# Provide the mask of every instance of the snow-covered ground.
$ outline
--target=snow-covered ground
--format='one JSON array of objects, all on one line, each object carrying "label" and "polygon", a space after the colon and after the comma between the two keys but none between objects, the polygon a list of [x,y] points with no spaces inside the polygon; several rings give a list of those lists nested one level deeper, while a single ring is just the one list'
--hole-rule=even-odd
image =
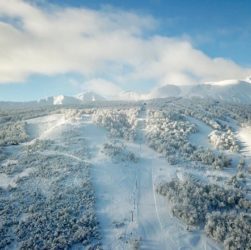
[{"label": "snow-covered ground", "polygon": [[249,196],[251,199],[251,126],[247,126],[240,128],[240,130],[238,132],[238,136],[243,146],[242,155],[243,153],[246,164],[247,171],[249,172],[249,175],[247,179],[247,185],[249,189]]},{"label": "snow-covered ground", "polygon": [[[134,243],[139,241],[140,249],[206,249],[218,249],[217,245],[208,239],[200,232],[189,233],[183,225],[173,216],[168,208],[168,202],[162,197],[155,192],[156,185],[160,179],[165,178],[171,179],[176,176],[176,171],[168,164],[166,160],[157,153],[148,147],[140,137],[139,142],[131,143],[124,142],[126,147],[137,155],[140,159],[138,163],[122,162],[115,163],[101,152],[102,145],[108,140],[107,136],[102,130],[98,132],[97,126],[90,123],[88,135],[93,134],[92,142],[99,151],[91,161],[93,165],[92,171],[94,184],[97,197],[97,210],[103,236],[104,249],[131,249]],[[140,123],[145,122],[145,118],[139,117]],[[143,131],[138,131],[141,135]],[[94,135],[99,135],[97,139]],[[96,131],[94,134],[90,131]],[[143,125],[140,129],[144,129]]]},{"label": "snow-covered ground", "polygon": [[189,136],[189,140],[192,144],[197,145],[202,145],[208,148],[212,148],[212,145],[209,143],[208,136],[212,131],[212,128],[211,128],[207,125],[201,121],[192,117],[188,117],[188,119],[191,123],[196,124],[197,128],[198,128],[198,132],[196,133],[194,133]]},{"label": "snow-covered ground", "polygon": [[243,152],[248,155],[251,156],[251,126],[248,126],[240,128],[238,135],[240,139],[244,146]]},{"label": "snow-covered ground", "polygon": [[62,125],[66,123],[65,115],[63,114],[53,114],[55,115],[50,115],[42,117],[35,118],[27,120],[27,130],[30,137],[30,138],[37,139],[43,139],[50,138],[50,134],[51,134],[55,133],[55,129],[60,128],[60,125]]},{"label": "snow-covered ground", "polygon": [[[4,226],[9,219],[7,211],[12,208],[8,205],[8,200],[15,204],[19,202],[24,202],[20,206],[26,211],[13,210],[13,218],[18,215],[13,225],[6,231],[0,231],[0,238],[9,240],[8,244],[2,241],[0,247],[7,249],[17,249],[21,246],[31,248],[35,237],[28,229],[27,240],[22,234],[14,232],[25,232],[23,227],[16,226],[31,220],[36,221],[36,214],[40,219],[44,214],[43,210],[34,212],[29,200],[22,201],[20,196],[26,193],[30,196],[41,197],[35,199],[35,207],[39,208],[39,198],[46,204],[46,209],[55,206],[56,213],[63,214],[67,220],[65,209],[70,209],[70,203],[79,214],[74,215],[74,223],[65,226],[69,232],[70,236],[64,235],[62,240],[58,235],[53,236],[63,244],[65,240],[75,238],[67,247],[74,249],[125,249],[169,250],[202,249],[208,250],[223,249],[223,245],[207,237],[205,233],[201,227],[190,227],[172,214],[172,202],[156,191],[159,184],[165,182],[169,182],[175,179],[182,182],[193,178],[195,182],[222,186],[237,173],[236,166],[242,155],[247,162],[251,162],[251,127],[243,127],[237,132],[238,138],[244,147],[240,153],[234,153],[222,150],[225,154],[233,159],[231,167],[221,169],[213,169],[203,163],[185,161],[175,165],[170,165],[169,161],[160,153],[149,147],[146,137],[147,132],[148,109],[147,105],[138,112],[129,111],[124,113],[137,114],[133,119],[133,124],[130,132],[135,132],[135,140],[129,141],[123,138],[112,138],[109,130],[94,122],[93,112],[73,112],[70,116],[68,111],[43,116],[26,120],[26,129],[30,140],[16,146],[8,146],[2,150],[8,155],[0,161],[0,197],[5,207],[4,212]],[[189,134],[187,140],[193,145],[211,149],[218,152],[209,141],[208,135],[214,130],[199,119],[187,115],[186,120],[197,127],[198,132]],[[92,214],[89,222],[84,224],[87,230],[92,230],[91,236],[80,228],[74,229],[80,219],[85,220],[88,213]],[[116,155],[110,154],[105,149],[105,145],[117,147]],[[53,205],[52,199],[56,199],[60,206]],[[121,149],[118,145],[122,146],[123,157],[120,158]],[[249,187],[250,177],[245,179]],[[66,203],[61,204],[61,196]],[[59,232],[64,229],[59,225]],[[113,129],[121,129],[116,125]],[[78,201],[80,194],[84,196]],[[72,194],[73,199],[67,197]],[[23,206],[28,206],[27,211]],[[60,197],[56,195],[60,191]]]},{"label": "snow-covered ground", "polygon": [[27,168],[29,169],[26,169],[22,172],[12,177],[10,177],[6,174],[2,173],[0,175],[0,187],[7,188],[8,186],[13,187],[15,187],[17,184],[17,180],[20,178],[24,177],[29,176],[29,175],[32,171],[32,168]]}]

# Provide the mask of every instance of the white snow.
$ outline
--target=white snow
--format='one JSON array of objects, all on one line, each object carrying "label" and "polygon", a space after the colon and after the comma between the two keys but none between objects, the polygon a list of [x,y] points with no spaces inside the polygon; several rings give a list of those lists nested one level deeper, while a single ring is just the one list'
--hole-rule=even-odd
[{"label": "white snow", "polygon": [[[183,224],[171,214],[170,205],[165,198],[159,195],[155,191],[156,185],[161,179],[170,180],[178,175],[176,169],[169,165],[166,160],[157,153],[144,144],[144,125],[146,118],[146,112],[139,117],[138,134],[141,134],[143,138],[138,142],[130,143],[123,141],[126,147],[140,158],[139,162],[134,164],[125,162],[123,163],[115,163],[101,152],[102,145],[110,140],[104,129],[98,127],[91,122],[91,116],[88,120],[86,117],[79,121],[81,124],[82,134],[90,143],[93,157],[89,160],[92,165],[92,178],[96,193],[97,201],[97,213],[101,226],[104,249],[130,249],[135,240],[140,240],[140,249],[157,250],[168,249],[219,249],[221,248],[199,231],[189,232]],[[190,120],[196,123],[200,130],[197,138],[193,138],[194,142],[199,142],[204,144],[208,144],[207,135],[212,129],[192,117]],[[73,124],[71,126],[78,127]]]},{"label": "white snow", "polygon": [[27,120],[27,128],[30,138],[35,139],[45,139],[46,137],[50,138],[50,134],[52,134],[55,129],[66,123],[66,119],[64,114],[52,114],[54,115],[50,115],[36,118]]},{"label": "white snow", "polygon": [[[171,215],[171,207],[166,198],[157,194],[155,190],[157,184],[162,180],[167,181],[177,177],[181,180],[188,178],[189,170],[185,174],[184,169],[170,166],[167,161],[145,144],[144,134],[145,132],[146,112],[142,112],[137,119],[137,134],[141,136],[140,140],[130,143],[120,139],[129,150],[136,154],[140,159],[138,163],[124,162],[114,162],[102,152],[102,146],[111,140],[108,136],[107,132],[93,123],[91,115],[85,115],[75,120],[67,119],[65,114],[55,114],[27,120],[28,133],[33,140],[38,139],[54,139],[60,137],[65,132],[77,131],[88,141],[88,146],[90,150],[90,158],[85,160],[91,164],[91,175],[96,194],[96,205],[98,220],[100,222],[102,237],[103,248],[116,250],[125,249],[131,249],[133,245],[138,241],[140,242],[140,249],[156,250],[195,249],[221,249],[222,247],[205,236],[199,229],[191,232],[187,230],[186,226],[177,219]],[[208,135],[212,130],[211,128],[195,118],[187,117],[190,122],[197,125],[199,132],[189,136],[189,141],[195,145],[202,145],[209,148],[212,147],[208,139]],[[0,174],[0,187],[15,186],[19,177],[27,176],[31,173],[32,169],[27,169],[21,173],[14,176],[9,176],[5,174]],[[239,137],[245,146],[244,153],[251,156],[251,127],[240,128]],[[84,159],[70,152],[62,153],[62,155],[81,162]],[[206,171],[204,174],[198,177],[201,181],[206,176],[212,174],[219,175],[210,171]],[[2,164],[17,164],[17,162],[6,161]],[[56,101],[58,105],[63,100],[61,96]],[[47,150],[44,154],[55,154]],[[198,172],[191,170],[192,173],[199,176]],[[72,145],[73,152],[76,148]],[[223,176],[228,174],[222,173]]]},{"label": "white snow", "polygon": [[[220,249],[217,245],[207,238],[200,232],[188,232],[183,224],[171,215],[170,208],[165,198],[155,193],[156,184],[163,178],[169,180],[176,175],[175,169],[170,166],[160,155],[145,145],[141,139],[139,143],[125,143],[126,147],[140,157],[140,161],[135,164],[121,163],[117,164],[112,162],[100,152],[95,158],[91,160],[94,165],[92,171],[94,184],[96,188],[98,217],[101,222],[103,237],[104,249],[129,249],[130,242],[135,239],[140,239],[140,249],[151,249],[155,250],[162,249]],[[107,139],[104,133],[98,140],[96,147],[99,148]],[[94,125],[90,125],[90,132],[92,129],[97,131]],[[140,118],[140,123],[144,122],[145,118]],[[96,141],[94,137],[92,141],[94,145]],[[90,133],[88,133],[90,139]]]},{"label": "white snow", "polygon": [[29,175],[32,171],[34,169],[30,168],[25,169],[24,171],[13,176],[10,176],[6,174],[2,173],[0,173],[0,187],[7,188],[8,186],[13,187],[15,187],[17,184],[18,179]]},{"label": "white snow", "polygon": [[228,84],[213,84],[215,85],[209,84],[205,84],[197,85],[190,89],[189,93],[186,95],[189,97],[198,96],[202,98],[212,98],[229,102],[240,103],[251,103],[251,85],[249,82],[241,81],[237,81],[236,83]]},{"label": "white snow", "polygon": [[244,146],[244,151],[247,155],[251,156],[251,126],[245,126],[247,127],[243,127],[239,130],[238,135],[240,139]]},{"label": "white snow", "polygon": [[189,141],[194,145],[202,145],[206,147],[207,148],[212,148],[212,146],[209,141],[208,136],[212,131],[212,128],[211,128],[207,125],[201,121],[192,117],[187,117],[188,119],[191,123],[196,124],[197,128],[198,128],[198,132],[196,133],[192,133],[189,137]]},{"label": "white snow", "polygon": [[63,104],[64,96],[62,95],[58,95],[60,96],[54,96],[53,99],[54,99],[53,102],[54,105],[62,105]]},{"label": "white snow", "polygon": [[240,80],[232,79],[228,79],[230,80],[225,80],[213,82],[208,82],[205,84],[218,85],[227,85],[236,84],[240,83]]},{"label": "white snow", "polygon": [[105,100],[105,98],[98,94],[94,92],[90,91],[85,91],[87,92],[83,92],[76,95],[75,98],[76,98],[82,101],[101,101]]},{"label": "white snow", "polygon": [[[161,249],[218,249],[217,245],[208,239],[199,231],[191,232],[187,231],[185,226],[177,219],[171,215],[170,206],[166,199],[156,193],[155,190],[156,185],[162,178],[169,180],[177,175],[176,169],[168,165],[167,161],[154,151],[144,144],[144,138],[135,143],[129,143],[124,141],[125,146],[131,151],[135,153],[141,160],[137,163],[116,163],[102,153],[102,145],[110,140],[105,130],[93,124],[91,116],[84,116],[80,119],[74,122],[70,122],[66,120],[64,115],[58,114],[28,120],[29,128],[30,133],[39,138],[47,139],[56,138],[62,130],[81,130],[81,136],[87,139],[91,150],[92,157],[87,160],[92,164],[91,172],[96,194],[96,206],[98,218],[100,222],[103,241],[104,249],[130,249],[136,241],[140,241],[140,245],[141,249],[151,249],[156,250]],[[143,117],[138,118],[140,123],[138,134],[144,134],[144,126],[145,120],[144,113]],[[201,138],[205,139],[208,128],[196,121],[201,130]],[[81,158],[67,153],[63,153],[65,157],[70,157],[76,160],[82,160]],[[51,152],[45,152],[47,155]]]},{"label": "white snow", "polygon": [[[248,170],[250,173],[251,169],[251,126],[246,126],[239,129],[238,134],[237,134],[243,146],[242,154],[244,155],[246,163],[247,163]],[[251,178],[249,178],[249,185],[251,189]],[[250,196],[251,198],[251,194],[250,192]]]}]

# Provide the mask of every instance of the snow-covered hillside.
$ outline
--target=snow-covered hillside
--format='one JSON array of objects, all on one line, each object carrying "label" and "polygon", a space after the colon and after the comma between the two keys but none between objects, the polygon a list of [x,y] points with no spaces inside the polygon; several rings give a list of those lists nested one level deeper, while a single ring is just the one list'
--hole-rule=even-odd
[{"label": "snow-covered hillside", "polygon": [[0,249],[147,249],[151,250],[206,249],[251,249],[251,217],[251,157],[250,144],[251,112],[250,105],[231,103],[206,99],[167,98],[134,103],[114,102],[105,107],[93,105],[86,108],[82,105],[70,106],[53,105],[36,108],[0,109]]}]

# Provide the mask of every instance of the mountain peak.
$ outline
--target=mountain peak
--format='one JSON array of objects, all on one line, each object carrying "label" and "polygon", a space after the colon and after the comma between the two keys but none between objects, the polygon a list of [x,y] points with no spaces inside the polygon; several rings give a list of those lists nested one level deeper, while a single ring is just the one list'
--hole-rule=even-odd
[{"label": "mountain peak", "polygon": [[[155,89],[150,92],[145,94],[141,94],[136,92],[130,91],[125,91],[119,92],[117,96],[113,96],[110,100],[119,100],[134,101],[150,99],[172,97],[188,97],[186,98],[194,97],[209,98],[218,99],[230,102],[247,103],[251,103],[251,76],[243,80],[228,80],[216,82],[208,82],[203,84],[191,85],[187,85],[181,86],[168,84]],[[68,96],[60,95],[47,98],[39,101],[40,103],[55,105],[80,104],[86,102],[105,101],[106,99],[102,96],[92,91],[86,91],[73,96]]]}]

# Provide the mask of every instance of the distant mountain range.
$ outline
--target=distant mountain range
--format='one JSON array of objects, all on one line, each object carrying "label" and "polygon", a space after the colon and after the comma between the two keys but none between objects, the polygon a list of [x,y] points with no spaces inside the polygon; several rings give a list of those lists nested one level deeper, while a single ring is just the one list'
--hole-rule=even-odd
[{"label": "distant mountain range", "polygon": [[149,99],[153,98],[176,97],[186,97],[190,98],[192,97],[211,98],[219,100],[238,103],[251,103],[251,83],[250,79],[246,81],[235,80],[218,82],[211,83],[207,83],[195,85],[182,86],[170,85],[166,85],[156,89],[150,93],[148,97]]},{"label": "distant mountain range", "polygon": [[80,104],[85,102],[102,101],[106,100],[105,98],[95,93],[95,92],[88,91],[75,95],[77,96],[68,96],[62,95],[50,97],[46,98],[47,99],[42,99],[38,101],[41,104],[59,105],[76,104]]},{"label": "distant mountain range", "polygon": [[[144,94],[140,94],[136,92],[130,91],[125,91],[120,93],[112,98],[112,100],[118,100],[133,101],[154,99],[158,98],[175,97],[183,97],[190,98],[192,97],[209,98],[230,102],[239,103],[251,104],[251,76],[245,80],[229,80],[217,82],[212,82],[194,85],[186,85],[182,86],[169,84],[156,88],[149,93]],[[74,96],[68,96],[62,95],[49,97],[35,102],[28,102],[35,104],[56,105],[60,105],[79,104],[89,102],[98,102],[108,100],[110,100],[92,91],[88,91],[81,93]],[[15,105],[11,102],[4,102],[6,104]]]},{"label": "distant mountain range", "polygon": [[204,98],[212,98],[226,101],[230,102],[241,103],[251,103],[251,83],[250,83],[243,81],[239,81],[233,84],[221,85],[215,85],[205,84],[199,85],[192,87],[186,95],[189,97],[196,96]]}]

